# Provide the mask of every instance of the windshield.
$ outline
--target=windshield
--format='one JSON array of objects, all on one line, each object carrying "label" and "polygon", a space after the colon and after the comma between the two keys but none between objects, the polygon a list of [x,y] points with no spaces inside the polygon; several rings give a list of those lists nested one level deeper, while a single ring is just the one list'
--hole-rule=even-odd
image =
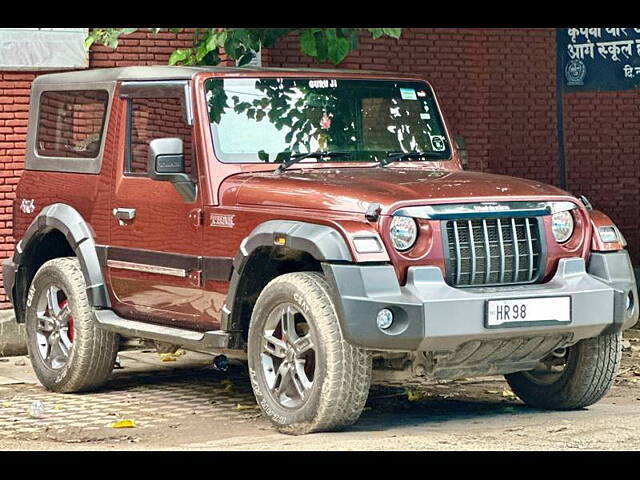
[{"label": "windshield", "polygon": [[443,125],[430,89],[425,83],[412,81],[360,80],[325,78],[261,78],[257,79],[213,78],[204,82],[215,151],[220,161],[227,163],[283,162],[290,155],[317,152],[334,152],[331,156],[303,158],[300,163],[324,161],[381,161],[392,155],[405,152],[427,152],[426,158],[402,157],[402,161],[445,160],[450,158],[450,150]]}]

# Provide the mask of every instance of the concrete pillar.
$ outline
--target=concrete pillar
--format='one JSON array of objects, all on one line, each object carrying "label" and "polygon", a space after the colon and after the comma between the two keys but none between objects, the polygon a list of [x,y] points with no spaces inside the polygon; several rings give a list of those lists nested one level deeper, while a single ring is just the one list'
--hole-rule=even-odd
[{"label": "concrete pillar", "polygon": [[26,342],[26,337],[24,324],[19,324],[15,321],[15,317],[13,309],[7,309],[5,310],[0,310],[0,357],[9,356],[24,355],[27,353]]}]

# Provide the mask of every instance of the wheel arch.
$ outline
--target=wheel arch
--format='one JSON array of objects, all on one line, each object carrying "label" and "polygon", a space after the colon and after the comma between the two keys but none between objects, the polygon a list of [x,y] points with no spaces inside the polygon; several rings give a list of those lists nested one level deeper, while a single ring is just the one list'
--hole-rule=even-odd
[{"label": "wheel arch", "polygon": [[[235,333],[232,341],[236,348],[243,348],[249,322],[255,301],[266,284],[277,276],[295,271],[322,271],[321,263],[326,262],[352,262],[353,258],[345,240],[337,230],[328,226],[299,221],[281,220],[271,220],[258,225],[242,242],[234,260],[230,284],[222,314],[221,329]],[[276,243],[276,239],[284,239],[279,241],[284,243]]]},{"label": "wheel arch", "polygon": [[78,258],[87,286],[88,299],[93,307],[102,308],[110,308],[111,304],[108,295],[95,242],[95,234],[89,223],[85,221],[81,214],[71,206],[59,202],[43,208],[27,229],[21,240],[17,243],[13,258],[16,273],[14,285],[6,285],[7,289],[11,288],[13,293],[13,301],[18,322],[24,321],[23,314],[28,289],[35,272],[45,261],[62,256],[74,255]]}]

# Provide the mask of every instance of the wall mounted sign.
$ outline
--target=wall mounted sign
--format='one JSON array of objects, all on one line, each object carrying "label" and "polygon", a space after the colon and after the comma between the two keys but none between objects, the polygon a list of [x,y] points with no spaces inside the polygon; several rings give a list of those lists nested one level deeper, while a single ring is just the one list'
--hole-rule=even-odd
[{"label": "wall mounted sign", "polygon": [[88,28],[1,28],[0,33],[0,70],[48,70],[75,69],[88,68],[89,64],[88,52],[84,49],[84,40],[88,34]]},{"label": "wall mounted sign", "polygon": [[585,91],[607,91],[626,90],[640,88],[640,28],[570,28],[566,29],[557,29],[558,65],[558,81],[564,92]]}]

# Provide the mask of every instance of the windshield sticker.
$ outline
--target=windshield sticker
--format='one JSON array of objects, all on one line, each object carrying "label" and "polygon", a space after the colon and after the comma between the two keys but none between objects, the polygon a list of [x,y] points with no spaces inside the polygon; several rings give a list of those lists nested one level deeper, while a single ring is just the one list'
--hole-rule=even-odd
[{"label": "windshield sticker", "polygon": [[335,88],[339,85],[336,79],[323,79],[321,80],[309,80],[309,87],[312,88]]},{"label": "windshield sticker", "polygon": [[417,100],[416,92],[414,89],[408,88],[400,88],[400,92],[402,100]]},{"label": "windshield sticker", "polygon": [[433,150],[436,151],[444,151],[445,149],[444,137],[440,135],[435,135],[430,138]]},{"label": "windshield sticker", "polygon": [[323,116],[320,121],[320,128],[326,130],[330,128],[331,124],[331,117],[326,113],[324,113]]},{"label": "windshield sticker", "polygon": [[423,90],[418,90],[420,91],[416,91],[417,96],[420,97],[424,97],[426,96],[426,92]]},{"label": "windshield sticker", "polygon": [[428,120],[432,118],[431,117],[429,113],[420,113],[420,118],[424,120]]}]

